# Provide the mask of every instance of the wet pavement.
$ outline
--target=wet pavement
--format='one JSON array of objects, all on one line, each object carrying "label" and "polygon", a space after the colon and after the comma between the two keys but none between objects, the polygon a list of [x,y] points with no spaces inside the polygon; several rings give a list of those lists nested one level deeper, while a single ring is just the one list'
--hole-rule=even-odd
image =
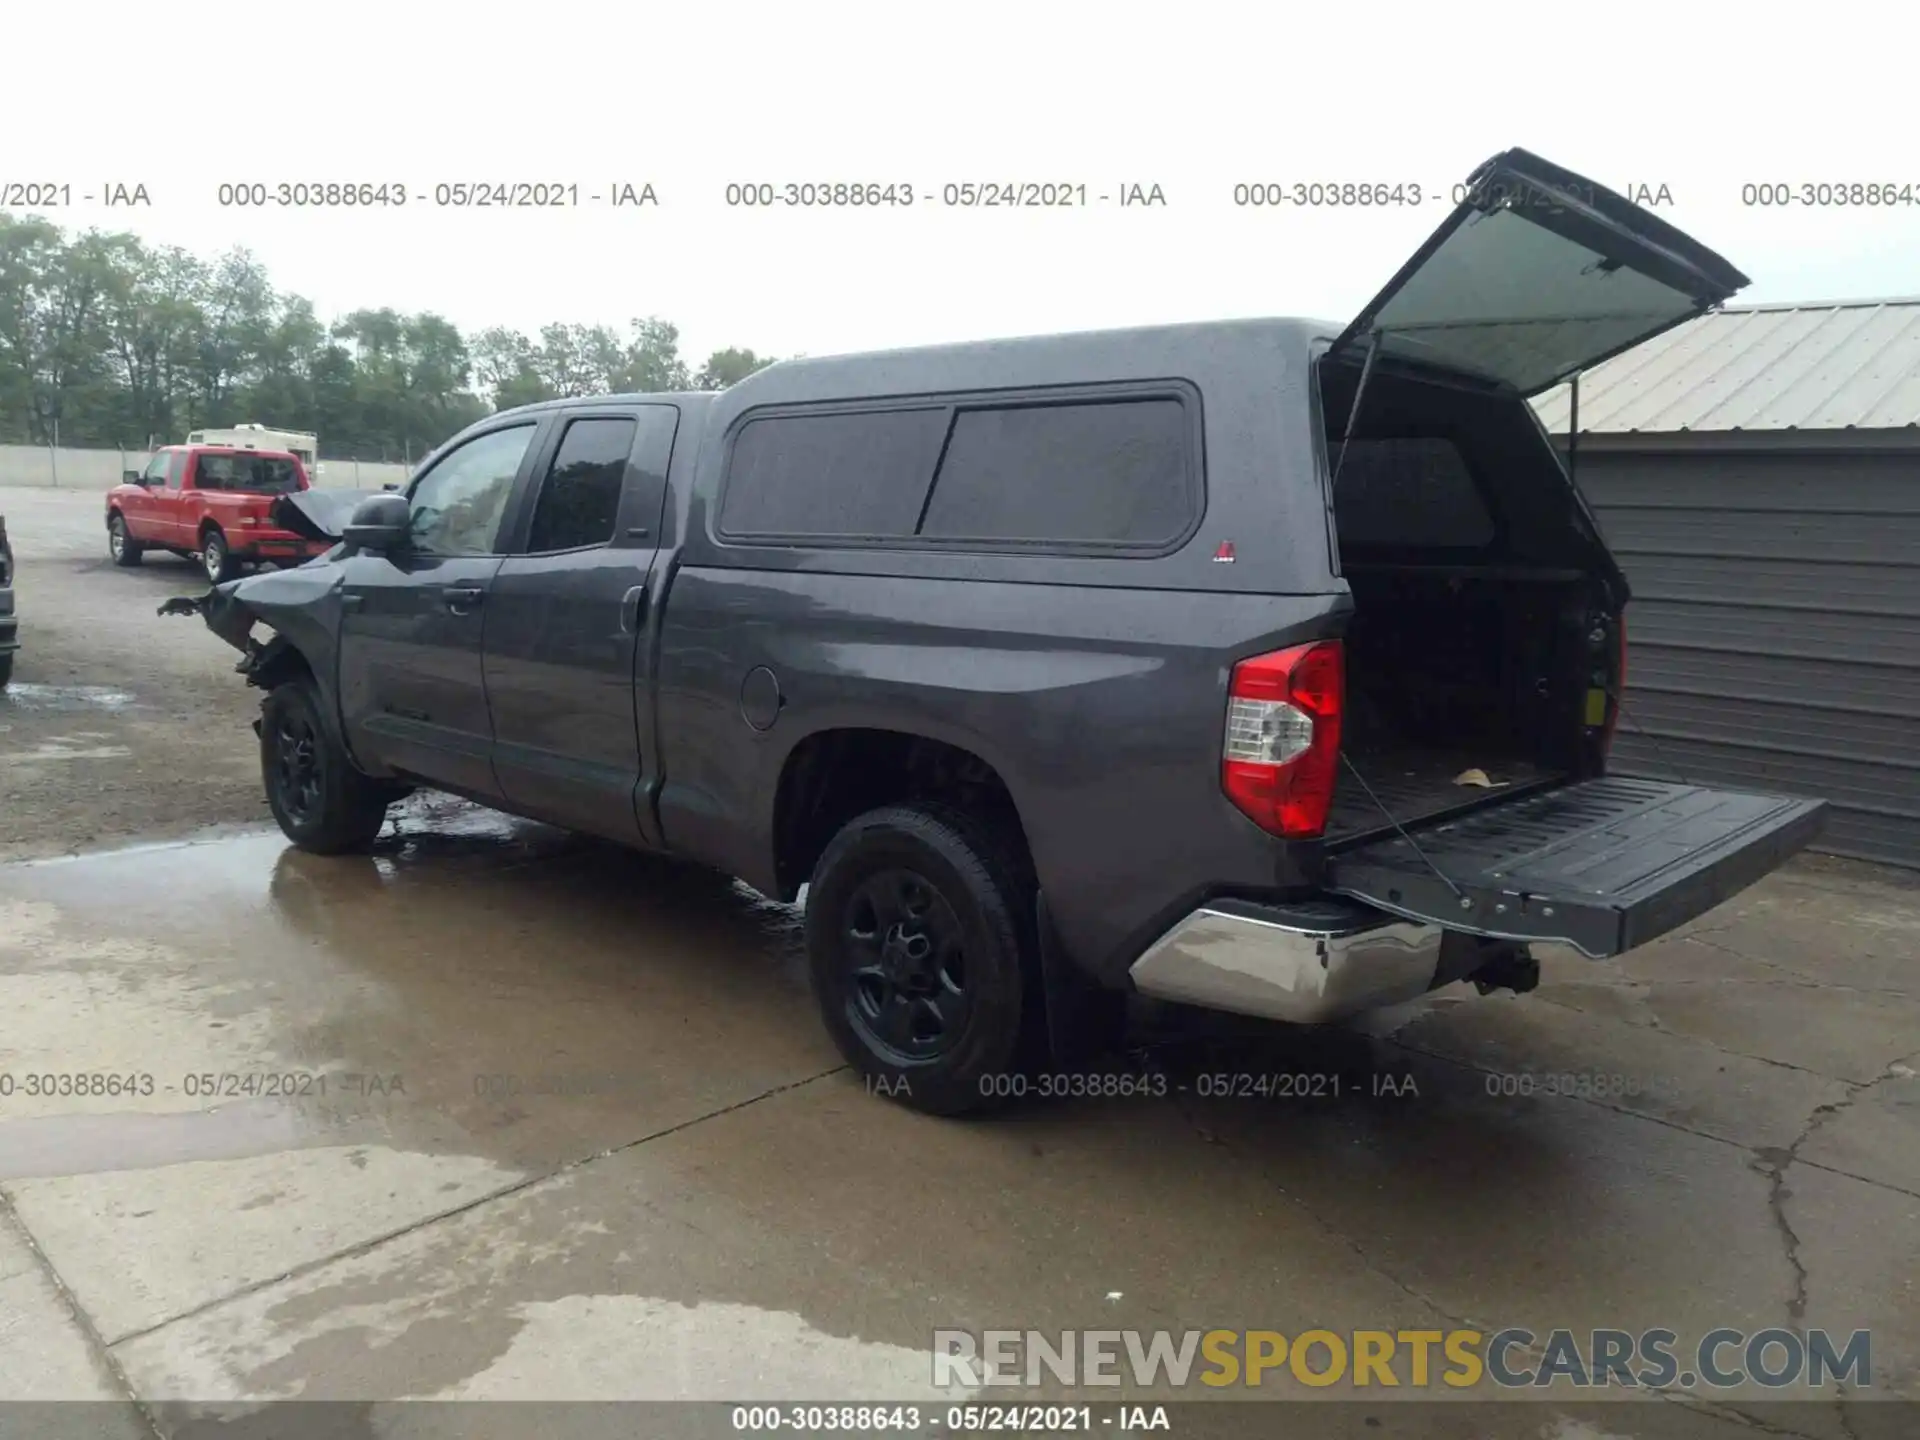
[{"label": "wet pavement", "polygon": [[[1150,1094],[1028,1103],[989,1121],[933,1121],[866,1093],[832,1050],[812,1011],[792,912],[726,880],[447,802],[413,801],[373,857],[316,859],[258,831],[0,868],[0,1396],[139,1396],[151,1426],[169,1401],[872,1397],[939,1402],[928,1354],[934,1329],[1482,1328],[1871,1329],[1875,1397],[1920,1397],[1920,895],[1912,877],[1829,860],[1800,862],[1677,935],[1606,966],[1550,954],[1536,995],[1480,997],[1459,986],[1351,1029],[1312,1035],[1171,1010],[1142,1014],[1130,1063]],[[1744,1415],[1796,1434],[1902,1434],[1908,1407],[1818,1407],[1787,1421],[1752,1388],[1700,1401],[1616,1401],[1596,1423],[1524,1403],[1461,1431],[1423,1411],[1419,1433],[1581,1436],[1745,1432]],[[88,1093],[29,1094],[26,1076],[76,1075]],[[1262,1394],[1325,1398],[1278,1374]]]},{"label": "wet pavement", "polygon": [[156,614],[165,599],[205,591],[204,575],[187,560],[150,553],[138,568],[117,568],[106,555],[102,493],[0,487],[0,503],[16,559],[15,593],[21,643],[11,684],[0,692],[0,861],[190,834],[223,822],[269,820],[259,786],[257,752],[247,728],[260,698],[233,675],[234,653],[200,623]]}]

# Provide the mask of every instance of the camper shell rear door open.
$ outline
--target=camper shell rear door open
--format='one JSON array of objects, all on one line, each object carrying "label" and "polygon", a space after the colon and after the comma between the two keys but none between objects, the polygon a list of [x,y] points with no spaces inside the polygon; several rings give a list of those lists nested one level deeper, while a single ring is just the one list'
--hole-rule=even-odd
[{"label": "camper shell rear door open", "polygon": [[1514,148],[1488,161],[1469,178],[1466,198],[1332,344],[1330,359],[1360,363],[1377,336],[1381,355],[1532,396],[1722,303],[1749,283],[1748,278],[1711,250],[1622,196],[1525,151]]},{"label": "camper shell rear door open", "polygon": [[[1404,917],[1485,936],[1568,943],[1591,957],[1612,956],[1654,939],[1758,880],[1816,837],[1824,818],[1824,802],[1602,775],[1473,805],[1466,811],[1327,844],[1327,888]],[[1729,262],[1618,194],[1521,150],[1510,150],[1481,166],[1469,180],[1467,198],[1335,341],[1320,363],[1368,369],[1370,362],[1524,400],[1721,303],[1748,282]]]}]

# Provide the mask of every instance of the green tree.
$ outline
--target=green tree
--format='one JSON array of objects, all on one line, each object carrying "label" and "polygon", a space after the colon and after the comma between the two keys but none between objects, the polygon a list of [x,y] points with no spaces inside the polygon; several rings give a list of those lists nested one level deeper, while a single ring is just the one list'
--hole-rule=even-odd
[{"label": "green tree", "polygon": [[125,273],[109,304],[106,322],[110,361],[121,396],[117,415],[107,425],[113,441],[137,446],[183,434],[202,316],[197,302],[207,283],[207,266],[179,246],[150,251],[131,237],[122,253]]},{"label": "green tree", "polygon": [[630,320],[630,336],[624,348],[623,362],[617,374],[610,377],[610,393],[663,393],[689,390],[692,384],[687,367],[679,353],[678,327],[654,317]]},{"label": "green tree", "polygon": [[314,356],[310,369],[313,403],[309,424],[298,426],[316,432],[324,453],[331,456],[357,457],[366,442],[360,430],[359,386],[354,357],[346,347],[328,339]]},{"label": "green tree", "polygon": [[99,389],[108,378],[105,316],[121,278],[114,264],[117,238],[91,232],[69,243],[57,227],[36,216],[19,221],[0,215],[0,392],[9,403],[7,430],[34,443],[48,444],[57,436],[73,444],[85,441],[70,422],[62,436],[62,421],[79,418],[89,402],[100,403]]},{"label": "green tree", "polygon": [[382,455],[410,457],[424,452],[486,411],[482,402],[467,390],[472,367],[465,339],[453,324],[434,314],[404,315],[389,309],[354,311],[333,326],[333,337],[344,344],[352,355],[356,411],[347,433],[363,448],[377,449]]},{"label": "green tree", "polygon": [[232,414],[239,390],[255,378],[279,302],[263,266],[246,249],[237,247],[216,259],[203,287],[197,349],[198,364],[187,423],[191,426],[228,426],[243,418]]},{"label": "green tree", "polygon": [[249,416],[312,416],[316,409],[315,366],[327,343],[328,332],[306,299],[296,296],[281,297],[262,335],[254,376],[236,397],[235,406]]},{"label": "green tree", "polygon": [[496,411],[556,398],[540,369],[537,346],[521,332],[505,327],[493,327],[479,333],[473,341],[474,373],[481,393]]},{"label": "green tree", "polygon": [[759,357],[750,349],[731,347],[713,352],[693,377],[694,388],[705,390],[720,390],[737,383],[759,370],[775,362],[772,357]]},{"label": "green tree", "polygon": [[177,441],[194,428],[252,422],[317,432],[330,458],[419,456],[486,411],[560,397],[725,387],[768,363],[747,349],[716,350],[695,375],[680,353],[678,327],[656,316],[630,320],[624,330],[605,324],[553,323],[533,337],[502,326],[467,336],[438,314],[360,308],[329,323],[301,296],[279,293],[259,258],[239,246],[209,261],[174,246],[151,246],[131,235],[93,231],[71,236],[43,217],[0,215],[0,441],[105,445]]},{"label": "green tree", "polygon": [[623,363],[622,347],[615,333],[606,326],[555,323],[542,327],[535,353],[535,366],[552,397],[573,398],[611,393],[615,389],[613,378]]},{"label": "green tree", "polygon": [[132,238],[91,231],[66,245],[57,263],[53,292],[56,302],[47,310],[41,383],[37,388],[35,407],[40,435],[82,445],[96,438],[103,421],[110,423],[116,398],[108,357],[107,312],[126,282],[119,254]]}]

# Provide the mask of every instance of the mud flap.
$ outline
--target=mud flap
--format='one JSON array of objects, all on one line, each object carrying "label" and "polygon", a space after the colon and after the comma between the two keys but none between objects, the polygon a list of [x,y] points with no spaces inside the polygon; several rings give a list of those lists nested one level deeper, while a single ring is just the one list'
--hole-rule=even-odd
[{"label": "mud flap", "polygon": [[1030,1024],[1024,1047],[1030,1065],[1040,1062],[1053,1074],[1082,1073],[1119,1048],[1124,1039],[1127,1011],[1126,993],[1101,987],[1070,961],[1064,952],[1042,892],[1037,899],[1038,983],[1029,987],[1029,998],[1037,1003],[1041,1025]]},{"label": "mud flap", "polygon": [[1608,776],[1486,808],[1455,820],[1328,856],[1328,888],[1404,917],[1488,938],[1565,943],[1596,959],[1635,949],[1718,905],[1775,869],[1818,836],[1827,811],[1825,802]]}]

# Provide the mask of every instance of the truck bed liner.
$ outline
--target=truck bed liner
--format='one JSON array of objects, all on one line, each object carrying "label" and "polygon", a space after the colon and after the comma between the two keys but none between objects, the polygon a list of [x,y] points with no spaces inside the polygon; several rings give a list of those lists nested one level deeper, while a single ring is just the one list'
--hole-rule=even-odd
[{"label": "truck bed liner", "polygon": [[[1357,751],[1348,757],[1372,791],[1401,825],[1411,825],[1451,811],[1472,809],[1493,800],[1508,799],[1565,778],[1561,773],[1527,761],[1490,756],[1484,747],[1404,748]],[[1330,842],[1350,841],[1395,828],[1343,762],[1325,832]],[[1458,776],[1471,769],[1481,769],[1497,787],[1489,789],[1455,783]]]}]

